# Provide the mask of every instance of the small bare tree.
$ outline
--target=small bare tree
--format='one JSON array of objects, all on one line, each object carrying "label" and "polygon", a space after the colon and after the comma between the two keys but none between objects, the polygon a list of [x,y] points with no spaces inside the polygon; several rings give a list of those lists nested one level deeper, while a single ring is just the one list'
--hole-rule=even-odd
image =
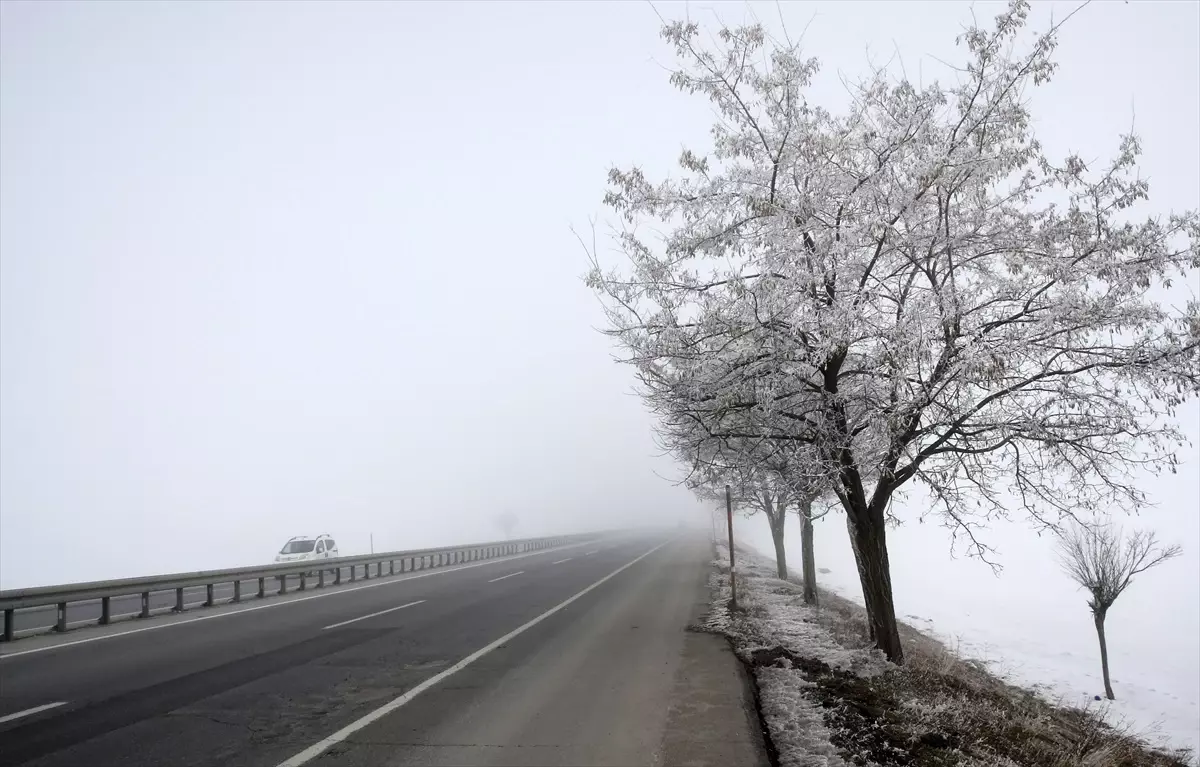
[{"label": "small bare tree", "polygon": [[1182,547],[1175,545],[1165,547],[1159,544],[1154,533],[1147,531],[1136,531],[1127,536],[1109,521],[1098,525],[1087,526],[1077,523],[1071,523],[1059,532],[1058,547],[1060,562],[1065,572],[1092,595],[1087,604],[1092,612],[1099,642],[1105,694],[1110,701],[1114,696],[1110,681],[1105,629],[1105,619],[1108,611],[1118,597],[1130,584],[1134,576],[1179,555]]}]

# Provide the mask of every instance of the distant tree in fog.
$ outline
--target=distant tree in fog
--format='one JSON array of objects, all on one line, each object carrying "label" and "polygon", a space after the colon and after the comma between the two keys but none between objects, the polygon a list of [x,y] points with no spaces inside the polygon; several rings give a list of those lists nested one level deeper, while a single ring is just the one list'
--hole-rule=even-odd
[{"label": "distant tree in fog", "polygon": [[516,514],[510,510],[500,514],[496,519],[497,524],[502,531],[506,539],[511,538],[514,531],[518,524],[519,520]]},{"label": "distant tree in fog", "polygon": [[1073,521],[1059,532],[1058,549],[1060,563],[1064,571],[1091,595],[1088,601],[1093,617],[1100,648],[1105,696],[1112,701],[1114,696],[1110,681],[1105,626],[1106,613],[1136,575],[1179,555],[1182,550],[1180,546],[1160,546],[1153,532],[1136,531],[1126,536],[1121,529],[1108,522],[1087,526]]}]

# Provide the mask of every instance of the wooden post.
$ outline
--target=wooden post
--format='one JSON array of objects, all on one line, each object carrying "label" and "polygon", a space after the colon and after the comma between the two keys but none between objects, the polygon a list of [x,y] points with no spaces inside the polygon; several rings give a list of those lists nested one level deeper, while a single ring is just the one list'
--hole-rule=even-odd
[{"label": "wooden post", "polygon": [[725,489],[729,546],[730,569],[731,591],[731,609],[737,609],[736,576],[734,546],[733,523],[730,485],[726,485]]}]

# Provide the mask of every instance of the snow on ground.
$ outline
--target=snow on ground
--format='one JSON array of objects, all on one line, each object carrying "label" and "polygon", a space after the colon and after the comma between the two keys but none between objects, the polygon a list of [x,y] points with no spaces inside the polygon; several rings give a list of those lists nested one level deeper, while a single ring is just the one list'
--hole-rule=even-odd
[{"label": "snow on ground", "polygon": [[[899,619],[939,639],[963,656],[985,662],[991,672],[1014,684],[1038,691],[1048,700],[1081,706],[1103,692],[1097,642],[1086,598],[1059,570],[1050,541],[1017,524],[993,524],[986,539],[996,547],[1005,570],[999,575],[977,560],[951,557],[947,532],[933,524],[918,524],[913,516],[888,534],[895,600]],[[1115,605],[1106,622],[1115,701],[1110,704],[1112,720],[1127,723],[1151,744],[1197,749],[1200,745],[1200,554],[1197,550],[1200,528],[1196,515],[1172,515],[1170,529],[1154,513],[1128,524],[1156,529],[1166,541],[1184,543],[1185,556],[1139,576]],[[820,585],[862,605],[861,592],[842,516],[832,514],[816,525],[816,554]],[[734,526],[739,540],[761,551],[773,551],[766,522],[760,518],[738,518]],[[790,570],[800,570],[799,524],[792,516],[786,533]]]},{"label": "snow on ground", "polygon": [[[739,606],[756,616],[751,620],[731,618],[728,608],[730,592],[727,574],[713,572],[709,579],[714,593],[713,608],[706,622],[706,628],[741,637],[747,646],[743,650],[748,654],[758,647],[779,646],[823,661],[831,666],[865,676],[881,673],[889,667],[879,652],[847,649],[811,617],[811,608],[802,603],[800,589],[793,584],[771,581],[780,590],[774,593],[760,589],[767,582],[755,579],[746,582],[748,592],[739,592]],[[778,754],[781,767],[847,767],[831,741],[832,734],[824,723],[822,709],[804,693],[812,685],[796,669],[763,667],[756,671],[762,715]],[[739,550],[740,561],[736,564],[739,575],[756,572],[770,578],[775,576],[774,561]],[[728,564],[728,546],[717,544],[717,567]]]}]

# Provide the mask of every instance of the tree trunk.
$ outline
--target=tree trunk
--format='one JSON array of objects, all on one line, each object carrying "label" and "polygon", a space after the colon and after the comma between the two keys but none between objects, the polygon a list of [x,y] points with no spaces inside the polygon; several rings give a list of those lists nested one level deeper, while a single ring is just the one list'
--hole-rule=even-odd
[{"label": "tree trunk", "polygon": [[819,601],[816,585],[816,570],[814,554],[814,533],[811,513],[812,499],[805,499],[800,502],[799,511],[801,522],[803,597],[805,603],[811,605],[817,605]]},{"label": "tree trunk", "polygon": [[860,511],[847,510],[848,529],[859,572],[868,619],[869,632],[876,647],[884,653],[888,660],[900,666],[904,660],[895,613],[890,576],[890,566],[887,551],[883,511],[868,508]]},{"label": "tree trunk", "polygon": [[1106,615],[1106,610],[1094,611],[1094,621],[1099,641],[1101,657],[1103,680],[1105,690],[1105,694],[1108,700],[1114,700],[1115,698],[1110,682],[1108,658],[1104,624]]},{"label": "tree trunk", "polygon": [[776,513],[767,515],[770,526],[775,552],[775,557],[777,565],[777,575],[782,580],[787,580],[788,576],[786,553],[784,542],[784,529],[786,517],[782,510],[777,508]]}]

